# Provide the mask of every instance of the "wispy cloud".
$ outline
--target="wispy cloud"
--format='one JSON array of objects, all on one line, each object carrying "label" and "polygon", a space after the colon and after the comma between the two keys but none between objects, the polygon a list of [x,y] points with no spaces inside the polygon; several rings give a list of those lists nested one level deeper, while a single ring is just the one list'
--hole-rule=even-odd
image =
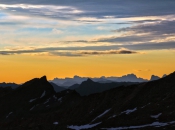
[{"label": "wispy cloud", "polygon": [[[25,1],[19,0],[11,1],[13,0],[1,0],[0,5],[1,12],[0,13],[0,30],[2,42],[0,44],[1,54],[14,54],[33,53],[32,51],[37,53],[54,51],[71,50],[75,51],[88,50],[88,51],[77,55],[81,55],[105,54],[106,51],[118,50],[121,48],[127,48],[134,51],[141,50],[149,50],[170,49],[174,48],[175,36],[174,38],[175,30],[175,7],[174,9],[175,1],[153,0],[139,0],[141,1],[133,0],[95,0],[97,1],[91,0],[86,1],[78,0],[73,1],[69,0],[64,1],[50,0]],[[17,52],[7,52],[3,48],[8,46],[12,47],[19,46],[26,46],[24,47],[35,46],[37,49],[41,46],[53,46],[53,48],[49,48],[32,50],[25,50]],[[65,48],[60,48],[57,46],[65,46]],[[116,51],[115,54],[121,54]]]},{"label": "wispy cloud", "polygon": [[118,54],[134,54],[138,53],[138,52],[130,50],[123,48],[116,50],[100,50],[102,51],[96,50],[79,50],[81,49],[80,47],[78,51],[78,48],[73,47],[71,48],[38,48],[32,49],[32,48],[27,50],[17,49],[8,50],[4,51],[0,51],[0,55],[7,55],[24,54],[38,55],[42,55],[59,56],[69,56],[67,57],[72,56],[70,57],[75,56],[79,56],[96,55],[101,55]]}]

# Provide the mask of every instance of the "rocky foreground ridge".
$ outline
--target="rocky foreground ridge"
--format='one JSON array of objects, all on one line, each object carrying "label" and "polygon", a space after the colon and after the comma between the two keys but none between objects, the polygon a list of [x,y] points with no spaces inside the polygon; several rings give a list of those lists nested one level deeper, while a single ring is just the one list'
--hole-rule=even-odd
[{"label": "rocky foreground ridge", "polygon": [[[50,130],[60,130],[73,129],[77,130],[84,129],[111,129],[115,130],[122,129],[162,129],[166,128],[170,129],[174,129],[175,125],[175,72],[165,77],[154,81],[152,81],[138,84],[124,85],[113,87],[109,90],[104,91],[99,93],[92,94],[85,96],[80,95],[76,90],[65,90],[61,92],[56,93],[53,87],[47,80],[45,76],[40,78],[36,78],[29,81],[20,86],[14,90],[13,89],[1,88],[0,95],[0,129],[3,130]],[[89,86],[91,84],[95,84],[89,79],[83,83],[85,87]]]}]

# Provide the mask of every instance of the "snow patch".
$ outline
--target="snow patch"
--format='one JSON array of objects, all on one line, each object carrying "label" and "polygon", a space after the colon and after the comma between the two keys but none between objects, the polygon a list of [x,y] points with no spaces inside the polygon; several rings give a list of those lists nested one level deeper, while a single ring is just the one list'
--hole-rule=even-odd
[{"label": "snow patch", "polygon": [[34,102],[32,101],[36,100],[36,97],[35,99],[32,99],[28,102]]},{"label": "snow patch", "polygon": [[152,118],[159,118],[160,115],[162,115],[162,113],[157,114],[159,115],[151,115]]},{"label": "snow patch", "polygon": [[108,118],[109,119],[114,118],[118,115],[114,115]]},{"label": "snow patch", "polygon": [[91,121],[92,122],[96,120],[96,119],[101,117],[110,111],[112,109],[109,109],[105,111],[101,114]]},{"label": "snow patch", "polygon": [[44,97],[46,92],[44,91],[41,96],[40,98]]},{"label": "snow patch", "polygon": [[49,102],[50,98],[46,100],[43,104],[47,104]]},{"label": "snow patch", "polygon": [[57,100],[61,102],[62,102],[62,97]]},{"label": "snow patch", "polygon": [[30,111],[34,109],[35,107],[34,105],[30,110]]},{"label": "snow patch", "polygon": [[121,114],[126,113],[124,114],[128,114],[127,115],[137,110],[137,107],[133,109],[129,109],[125,111],[121,112]]},{"label": "snow patch", "polygon": [[94,109],[89,113],[90,115],[94,110]]},{"label": "snow patch", "polygon": [[102,123],[100,121],[99,123],[93,124],[88,124],[79,126],[75,126],[71,125],[72,126],[67,126],[67,128],[74,129],[75,130],[88,129],[92,128]]},{"label": "snow patch", "polygon": [[53,98],[56,100],[57,98],[54,94]]},{"label": "snow patch", "polygon": [[6,117],[7,118],[14,112],[10,112]]},{"label": "snow patch", "polygon": [[101,129],[112,130],[119,130],[132,129],[136,129],[141,128],[148,127],[152,126],[150,127],[159,127],[166,126],[172,124],[174,124],[175,122],[175,121],[173,121],[165,123],[161,122],[154,122],[151,124],[142,125],[138,126],[134,126],[124,127],[110,128],[103,128]]},{"label": "snow patch", "polygon": [[57,122],[52,123],[55,125],[56,125],[60,124]]},{"label": "snow patch", "polygon": [[143,108],[149,105],[150,103],[147,104],[147,105],[140,107]]}]

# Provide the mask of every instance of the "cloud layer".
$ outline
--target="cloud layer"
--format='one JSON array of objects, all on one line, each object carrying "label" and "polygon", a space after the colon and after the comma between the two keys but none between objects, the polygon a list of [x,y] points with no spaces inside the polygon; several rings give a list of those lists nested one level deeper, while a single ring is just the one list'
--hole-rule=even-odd
[{"label": "cloud layer", "polygon": [[[168,49],[175,49],[175,43],[175,1],[171,0],[129,0],[90,0],[86,1],[78,0],[68,0],[64,1],[52,0],[33,0],[29,1],[19,0],[11,1],[13,0],[1,0],[0,3],[0,37],[2,42],[0,44],[0,55],[19,54],[44,54],[64,56],[100,55],[113,54],[139,54],[138,51]],[[12,50],[17,47],[22,48],[28,48],[32,47],[37,49]],[[122,48],[128,48],[124,50],[119,50]],[[9,50],[5,49],[7,48],[12,48]]]}]

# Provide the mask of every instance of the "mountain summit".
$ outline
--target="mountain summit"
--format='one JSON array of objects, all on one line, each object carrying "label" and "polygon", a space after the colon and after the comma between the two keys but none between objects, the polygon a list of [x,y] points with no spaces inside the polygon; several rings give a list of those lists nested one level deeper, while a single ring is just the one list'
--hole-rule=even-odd
[{"label": "mountain summit", "polygon": [[165,77],[157,80],[148,82],[133,84],[105,83],[101,83],[95,82],[90,79],[88,79],[81,84],[76,86],[74,90],[65,90],[61,92],[55,93],[52,86],[48,82],[46,77],[33,79],[14,90],[10,90],[2,94],[0,100],[0,129],[4,130],[9,129],[32,129],[30,130],[41,129],[45,130],[49,129],[53,130],[60,129],[98,129],[136,129],[171,129],[175,129],[175,110],[174,112],[175,104],[174,102],[175,98],[175,72]]}]

